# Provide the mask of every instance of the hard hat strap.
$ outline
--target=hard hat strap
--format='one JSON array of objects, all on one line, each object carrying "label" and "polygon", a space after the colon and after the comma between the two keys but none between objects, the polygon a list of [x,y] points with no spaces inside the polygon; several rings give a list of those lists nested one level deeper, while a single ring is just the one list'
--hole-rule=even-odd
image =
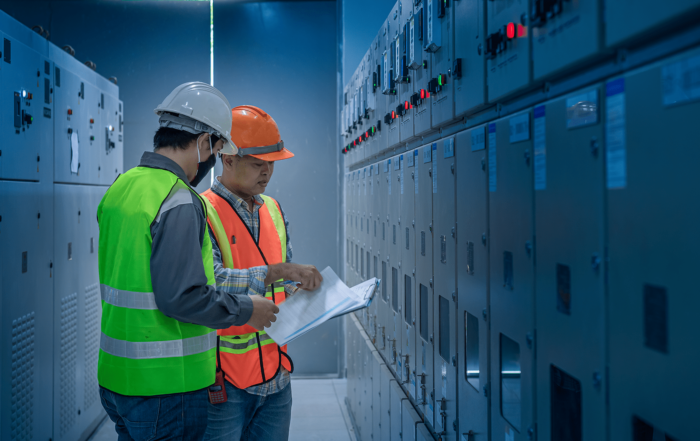
[{"label": "hard hat strap", "polygon": [[165,127],[188,132],[194,134],[207,133],[211,135],[216,135],[222,138],[218,131],[211,127],[201,122],[185,116],[177,115],[170,113],[164,112],[160,115],[159,122],[160,127]]},{"label": "hard hat strap", "polygon": [[284,149],[284,141],[280,141],[279,143],[267,146],[243,148],[239,148],[237,155],[242,157],[248,155],[258,155],[277,152]]}]

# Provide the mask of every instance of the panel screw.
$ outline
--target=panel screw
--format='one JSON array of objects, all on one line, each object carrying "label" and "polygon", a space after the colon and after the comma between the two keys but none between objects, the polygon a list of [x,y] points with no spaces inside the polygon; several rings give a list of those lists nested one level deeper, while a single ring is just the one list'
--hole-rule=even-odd
[{"label": "panel screw", "polygon": [[486,233],[482,233],[482,241],[483,245],[486,245],[487,240],[487,236]]},{"label": "panel screw", "polygon": [[482,315],[484,320],[488,319],[487,318],[487,310],[485,307],[482,311]]},{"label": "panel screw", "polygon": [[485,171],[486,167],[486,163],[485,158],[482,158],[481,161],[481,167],[482,171]]},{"label": "panel screw", "polygon": [[599,156],[598,155],[599,143],[597,139],[597,137],[592,137],[590,145],[591,150],[591,154],[595,157]]},{"label": "panel screw", "polygon": [[594,388],[600,390],[601,385],[602,381],[602,377],[600,373],[596,371],[596,372],[593,373],[593,384]]},{"label": "panel screw", "polygon": [[527,251],[528,256],[531,256],[532,252],[532,245],[530,241],[527,241],[525,245],[526,253]]},{"label": "panel screw", "polygon": [[532,349],[533,343],[533,338],[532,333],[527,333],[526,338],[526,340],[528,348]]}]

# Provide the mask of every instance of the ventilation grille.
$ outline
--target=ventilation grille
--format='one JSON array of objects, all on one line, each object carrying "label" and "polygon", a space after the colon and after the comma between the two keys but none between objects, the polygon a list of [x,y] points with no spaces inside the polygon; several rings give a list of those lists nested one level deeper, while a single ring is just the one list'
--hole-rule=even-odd
[{"label": "ventilation grille", "polygon": [[86,297],[85,298],[85,369],[84,406],[86,411],[99,399],[99,391],[97,377],[97,367],[99,352],[100,322],[101,320],[101,308],[99,290],[99,284],[94,284],[85,288]]},{"label": "ventilation grille", "polygon": [[12,322],[12,369],[11,400],[12,404],[11,411],[11,440],[16,441],[29,441],[33,439],[33,399],[34,367],[34,311]]},{"label": "ventilation grille", "polygon": [[60,350],[60,360],[61,364],[60,373],[60,432],[62,437],[74,426],[77,417],[76,412],[75,388],[77,348],[76,342],[77,336],[77,293],[61,298],[61,326],[60,333],[61,337]]}]

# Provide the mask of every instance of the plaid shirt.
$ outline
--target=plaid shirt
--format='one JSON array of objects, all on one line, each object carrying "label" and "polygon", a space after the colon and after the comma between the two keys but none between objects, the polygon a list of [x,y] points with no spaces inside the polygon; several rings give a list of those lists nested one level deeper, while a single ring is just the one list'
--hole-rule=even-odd
[{"label": "plaid shirt", "polygon": [[[232,295],[257,295],[264,296],[266,289],[264,281],[267,276],[267,266],[254,267],[246,269],[229,269],[224,267],[220,251],[213,233],[209,231],[212,241],[214,268],[217,288]],[[241,198],[233,194],[216,178],[211,189],[216,194],[225,199],[240,216],[246,226],[252,233],[256,242],[259,238],[259,208],[265,203],[259,195],[254,196],[253,212],[251,212],[247,203]],[[245,390],[249,393],[264,396],[273,394],[285,388],[290,383],[290,373],[280,365],[279,374],[273,379],[263,384],[256,386],[251,386]],[[286,257],[286,262],[291,262],[292,256],[292,248],[288,232],[289,224],[280,204],[280,209],[287,230]],[[293,295],[298,289],[293,281],[284,281],[284,286],[287,296]]]}]

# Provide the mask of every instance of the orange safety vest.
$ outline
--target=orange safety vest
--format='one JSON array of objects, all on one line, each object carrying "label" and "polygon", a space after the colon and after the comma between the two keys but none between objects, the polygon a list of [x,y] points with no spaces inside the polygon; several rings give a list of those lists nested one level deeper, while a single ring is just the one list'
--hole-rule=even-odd
[{"label": "orange safety vest", "polygon": [[[230,259],[222,258],[225,268],[247,269],[253,267],[271,265],[284,262],[282,254],[286,255],[286,243],[282,244],[281,238],[270,211],[275,210],[275,214],[282,220],[281,211],[277,202],[272,198],[264,197],[265,203],[259,209],[259,239],[257,244],[252,234],[238,214],[225,199],[216,194],[210,189],[201,194],[211,203],[215,211],[213,215],[209,213],[208,222],[222,253],[222,257],[230,251]],[[277,375],[281,366],[293,373],[293,364],[286,352],[286,346],[279,347],[265,331],[258,332],[248,324],[217,331],[220,338],[220,368],[224,371],[226,379],[240,390],[270,381]],[[265,296],[278,305],[285,301],[286,295],[281,280],[269,286]],[[286,230],[283,234],[286,241]]]}]

